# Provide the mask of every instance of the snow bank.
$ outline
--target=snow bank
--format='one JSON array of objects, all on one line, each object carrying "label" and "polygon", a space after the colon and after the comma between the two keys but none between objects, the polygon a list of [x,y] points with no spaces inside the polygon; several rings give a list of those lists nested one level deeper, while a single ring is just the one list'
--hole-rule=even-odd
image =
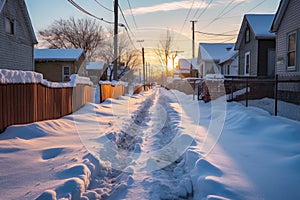
[{"label": "snow bank", "polygon": [[204,78],[206,80],[211,80],[220,79],[224,79],[224,76],[221,74],[206,74]]},{"label": "snow bank", "polygon": [[115,86],[122,85],[126,87],[128,86],[128,83],[127,82],[119,81],[99,81],[99,84],[102,85],[110,85]]},{"label": "snow bank", "polygon": [[41,83],[43,80],[43,75],[39,73],[28,71],[14,70],[0,69],[0,83],[4,84],[9,83]]},{"label": "snow bank", "polygon": [[70,82],[66,82],[62,83],[48,81],[44,79],[42,74],[36,72],[28,71],[14,70],[0,69],[0,83],[4,84],[19,83],[40,83],[46,86],[51,87],[57,88],[66,87],[74,87],[78,84],[80,84],[93,85],[89,77],[83,77],[79,76],[76,74],[72,74],[70,77]]}]

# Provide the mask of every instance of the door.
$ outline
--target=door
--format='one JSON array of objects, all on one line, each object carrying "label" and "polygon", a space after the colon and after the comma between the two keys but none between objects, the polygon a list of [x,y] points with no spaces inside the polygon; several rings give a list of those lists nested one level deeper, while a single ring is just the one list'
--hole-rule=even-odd
[{"label": "door", "polygon": [[66,82],[70,80],[70,67],[68,66],[63,66],[62,71],[62,82]]},{"label": "door", "polygon": [[268,65],[267,74],[268,76],[272,76],[275,75],[275,71],[276,55],[276,50],[274,49],[268,49]]}]

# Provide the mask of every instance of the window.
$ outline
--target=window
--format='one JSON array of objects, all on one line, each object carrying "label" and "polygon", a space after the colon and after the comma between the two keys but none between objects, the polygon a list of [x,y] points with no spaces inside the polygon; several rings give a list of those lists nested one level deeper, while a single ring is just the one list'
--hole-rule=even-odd
[{"label": "window", "polygon": [[245,42],[248,43],[250,42],[250,31],[249,26],[246,30],[245,35]]},{"label": "window", "polygon": [[288,35],[288,45],[287,62],[288,63],[287,70],[290,71],[295,70],[296,68],[296,45],[297,37],[295,32],[294,32]]},{"label": "window", "polygon": [[227,74],[230,75],[230,65],[227,65]]},{"label": "window", "polygon": [[68,66],[64,66],[63,69],[63,73],[62,80],[65,81],[69,81],[70,79],[70,67]]},{"label": "window", "polygon": [[10,18],[5,18],[5,29],[7,33],[11,34],[15,34],[15,22],[14,21],[9,19]]},{"label": "window", "polygon": [[250,52],[246,52],[245,55],[244,71],[244,75],[249,75],[250,73]]}]

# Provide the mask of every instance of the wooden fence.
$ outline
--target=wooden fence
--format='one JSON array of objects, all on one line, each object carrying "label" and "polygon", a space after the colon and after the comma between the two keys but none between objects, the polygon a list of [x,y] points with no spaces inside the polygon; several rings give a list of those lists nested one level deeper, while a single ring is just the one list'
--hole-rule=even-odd
[{"label": "wooden fence", "polygon": [[100,89],[100,101],[101,103],[106,100],[106,99],[111,98],[117,99],[118,97],[123,95],[125,94],[125,90],[128,90],[126,89],[125,89],[124,85],[118,85],[114,86],[110,84],[101,84],[99,85]]},{"label": "wooden fence", "polygon": [[7,127],[11,125],[29,123],[44,120],[56,119],[69,114],[79,109],[83,105],[88,102],[92,102],[92,87],[88,85],[78,85],[75,87],[52,88],[41,84],[33,83],[29,83],[25,84],[0,84],[0,133]]}]

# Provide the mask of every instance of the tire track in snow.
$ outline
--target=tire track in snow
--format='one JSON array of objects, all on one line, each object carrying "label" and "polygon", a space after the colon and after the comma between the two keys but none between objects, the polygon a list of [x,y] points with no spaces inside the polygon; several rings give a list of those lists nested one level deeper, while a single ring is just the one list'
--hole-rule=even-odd
[{"label": "tire track in snow", "polygon": [[[144,127],[138,137],[140,137],[141,141],[140,146],[135,145],[134,152],[140,156],[136,156],[136,165],[129,166],[132,168],[132,173],[129,173],[132,180],[130,185],[124,186],[123,190],[117,190],[111,194],[110,199],[189,199],[191,195],[179,193],[178,188],[179,181],[184,172],[183,167],[182,157],[178,156],[174,161],[173,149],[175,153],[176,151],[171,143],[178,133],[180,121],[180,113],[171,106],[171,104],[176,104],[173,99],[177,98],[170,98],[171,92],[159,89],[145,101],[144,105],[136,114],[134,118],[134,123]],[[171,146],[171,148],[166,148],[168,150],[160,151],[167,146]],[[152,127],[160,127],[159,131]],[[165,116],[162,114],[165,109]],[[130,142],[125,140],[123,142],[125,143]],[[162,168],[157,169],[158,165]],[[138,152],[135,148],[139,148]]]}]

